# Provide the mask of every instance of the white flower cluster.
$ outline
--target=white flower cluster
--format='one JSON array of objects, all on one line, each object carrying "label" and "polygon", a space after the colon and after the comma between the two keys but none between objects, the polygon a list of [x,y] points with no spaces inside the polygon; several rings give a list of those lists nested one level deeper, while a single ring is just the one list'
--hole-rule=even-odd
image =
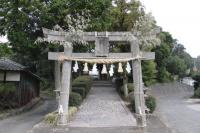
[{"label": "white flower cluster", "polygon": [[151,14],[152,13],[146,14],[145,15],[140,17],[138,21],[137,20],[132,31],[135,37],[136,35],[137,39],[138,37],[139,45],[143,47],[148,46],[153,46],[158,45],[160,44],[160,40],[157,36],[157,35],[160,31],[160,28],[154,23],[156,23],[154,18]]},{"label": "white flower cluster", "polygon": [[[54,31],[65,32],[65,39],[66,41],[55,39],[57,40],[53,40],[50,38],[39,38],[35,41],[38,42],[43,42],[45,41],[51,43],[57,43],[61,45],[63,45],[70,44],[66,42],[77,42],[83,44],[87,44],[87,43],[85,40],[84,42],[83,35],[84,37],[83,32],[87,27],[90,20],[89,19],[85,19],[85,17],[83,16],[89,16],[87,12],[83,12],[80,14],[76,14],[76,19],[70,15],[67,15],[66,17],[68,25],[68,31],[64,31],[58,24],[53,27],[53,29]],[[86,17],[88,18],[90,17]]]}]

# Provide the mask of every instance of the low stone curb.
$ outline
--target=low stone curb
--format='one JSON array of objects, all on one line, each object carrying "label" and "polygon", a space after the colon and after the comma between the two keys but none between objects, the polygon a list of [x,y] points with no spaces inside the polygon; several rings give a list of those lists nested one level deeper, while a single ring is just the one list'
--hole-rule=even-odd
[{"label": "low stone curb", "polygon": [[42,98],[36,98],[34,99],[26,105],[20,108],[11,110],[7,112],[1,114],[0,116],[0,120],[7,118],[11,116],[17,115],[27,111],[31,109],[38,104],[42,104],[43,103],[41,99]]}]

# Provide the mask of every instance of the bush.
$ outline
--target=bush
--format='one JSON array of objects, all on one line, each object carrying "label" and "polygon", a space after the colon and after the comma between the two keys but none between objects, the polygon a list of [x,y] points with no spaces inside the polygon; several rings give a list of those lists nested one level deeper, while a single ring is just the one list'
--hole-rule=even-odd
[{"label": "bush", "polygon": [[14,93],[16,90],[16,85],[13,83],[0,83],[0,94],[7,95],[5,94]]},{"label": "bush", "polygon": [[89,76],[81,76],[77,77],[74,81],[73,80],[72,87],[78,87],[76,88],[80,87],[84,87],[87,94],[91,88],[92,82],[92,78]]},{"label": "bush", "polygon": [[150,113],[153,113],[156,107],[156,101],[155,97],[151,96],[148,96],[145,100],[146,105],[149,110]]},{"label": "bush", "polygon": [[[44,118],[44,122],[48,124],[56,126],[58,124],[59,116],[58,112],[54,112],[47,114]],[[71,119],[74,114],[78,111],[77,107],[69,107],[68,114],[68,118]]]},{"label": "bush", "polygon": [[200,87],[198,88],[194,91],[194,97],[196,98],[200,98]]},{"label": "bush", "polygon": [[120,91],[120,90],[123,85],[123,78],[116,78],[115,81],[115,86],[118,91]]},{"label": "bush", "polygon": [[71,92],[69,96],[69,106],[76,106],[76,107],[81,105],[82,101],[82,98],[80,94],[73,92]]},{"label": "bush", "polygon": [[86,96],[86,91],[84,87],[72,87],[72,92],[75,92],[81,95],[82,97],[83,100]]},{"label": "bush", "polygon": [[[134,88],[133,83],[129,83],[127,84],[128,92],[129,93],[130,93],[134,91]],[[123,95],[124,91],[124,86],[122,86],[120,91]]]},{"label": "bush", "polygon": [[57,125],[58,119],[58,113],[55,112],[47,114],[44,118],[45,123],[53,125]]},{"label": "bush", "polygon": [[16,94],[16,85],[17,84],[13,83],[9,82],[11,83],[0,83],[0,110],[9,109],[10,109],[14,108],[19,107],[18,98]]},{"label": "bush", "polygon": [[89,76],[85,76],[87,75],[84,76],[80,76],[75,79],[74,82],[86,82],[91,85],[92,83],[92,78]]},{"label": "bush", "polygon": [[91,85],[86,82],[76,82],[78,81],[72,83],[72,89],[73,87],[80,88],[82,87],[85,88],[86,94],[90,91],[91,87]]},{"label": "bush", "polygon": [[128,83],[127,85],[128,91],[129,93],[134,91],[134,88],[133,83]]},{"label": "bush", "polygon": [[[145,97],[145,102],[146,106],[149,110],[149,113],[153,113],[155,111],[156,105],[156,99],[152,96],[149,95],[146,99]],[[135,100],[133,97],[131,100],[131,106],[133,111],[135,112]]]}]

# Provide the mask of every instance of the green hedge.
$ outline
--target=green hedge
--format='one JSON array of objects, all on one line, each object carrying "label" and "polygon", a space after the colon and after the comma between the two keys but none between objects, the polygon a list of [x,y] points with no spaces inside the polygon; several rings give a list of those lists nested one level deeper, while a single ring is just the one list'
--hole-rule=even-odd
[{"label": "green hedge", "polygon": [[86,91],[84,87],[72,87],[72,92],[75,92],[81,95],[82,97],[83,100],[86,96]]},{"label": "green hedge", "polygon": [[86,82],[90,84],[92,83],[92,78],[89,76],[83,75],[85,76],[80,76],[75,79],[74,82]]},{"label": "green hedge", "polygon": [[134,87],[133,83],[129,83],[127,84],[128,90],[129,93],[134,91]]},{"label": "green hedge", "polygon": [[[145,97],[145,102],[146,106],[149,110],[149,113],[153,113],[155,111],[156,105],[156,101],[155,97],[149,95],[146,99]],[[135,112],[135,102],[134,98],[132,98],[131,103],[132,110]]]},{"label": "green hedge", "polygon": [[74,87],[78,87],[76,88],[80,87],[81,89],[81,87],[85,88],[86,94],[88,93],[91,88],[91,85],[86,82],[73,82],[72,85],[72,89]]},{"label": "green hedge", "polygon": [[[129,83],[127,84],[128,92],[129,93],[130,93],[134,91],[134,88],[133,83]],[[122,86],[121,88],[121,92],[123,95],[124,91],[124,86]]]},{"label": "green hedge", "polygon": [[194,97],[196,98],[200,98],[200,87],[198,88],[194,91]]},{"label": "green hedge", "polygon": [[156,101],[155,97],[149,95],[145,100],[146,105],[147,107],[150,111],[148,112],[153,113],[156,107]]},{"label": "green hedge", "polygon": [[118,92],[120,91],[122,86],[123,86],[123,78],[116,78],[115,81],[115,86]]},{"label": "green hedge", "polygon": [[72,87],[78,87],[76,88],[84,87],[87,95],[87,93],[88,93],[91,88],[92,84],[92,78],[89,76],[81,76],[77,77],[74,81],[73,80]]},{"label": "green hedge", "polygon": [[19,107],[18,98],[16,95],[16,84],[12,82],[8,82],[10,83],[0,83],[0,110],[11,109],[18,107]]},{"label": "green hedge", "polygon": [[13,83],[0,83],[0,94],[7,95],[5,94],[14,93],[16,90],[16,85]]},{"label": "green hedge", "polygon": [[69,106],[76,106],[76,107],[80,106],[82,102],[82,98],[80,94],[73,92],[71,92],[69,96]]}]

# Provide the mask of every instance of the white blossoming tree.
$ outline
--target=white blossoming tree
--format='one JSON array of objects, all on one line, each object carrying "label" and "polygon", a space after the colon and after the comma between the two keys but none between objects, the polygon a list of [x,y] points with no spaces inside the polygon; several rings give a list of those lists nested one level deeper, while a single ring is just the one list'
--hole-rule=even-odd
[{"label": "white blossoming tree", "polygon": [[149,14],[146,14],[140,17],[139,20],[137,20],[133,27],[132,31],[134,35],[138,38],[139,44],[143,50],[144,49],[154,46],[155,46],[160,44],[160,40],[157,36],[157,35],[160,31],[160,29],[156,24],[156,22],[154,18],[151,13],[147,13]]}]

